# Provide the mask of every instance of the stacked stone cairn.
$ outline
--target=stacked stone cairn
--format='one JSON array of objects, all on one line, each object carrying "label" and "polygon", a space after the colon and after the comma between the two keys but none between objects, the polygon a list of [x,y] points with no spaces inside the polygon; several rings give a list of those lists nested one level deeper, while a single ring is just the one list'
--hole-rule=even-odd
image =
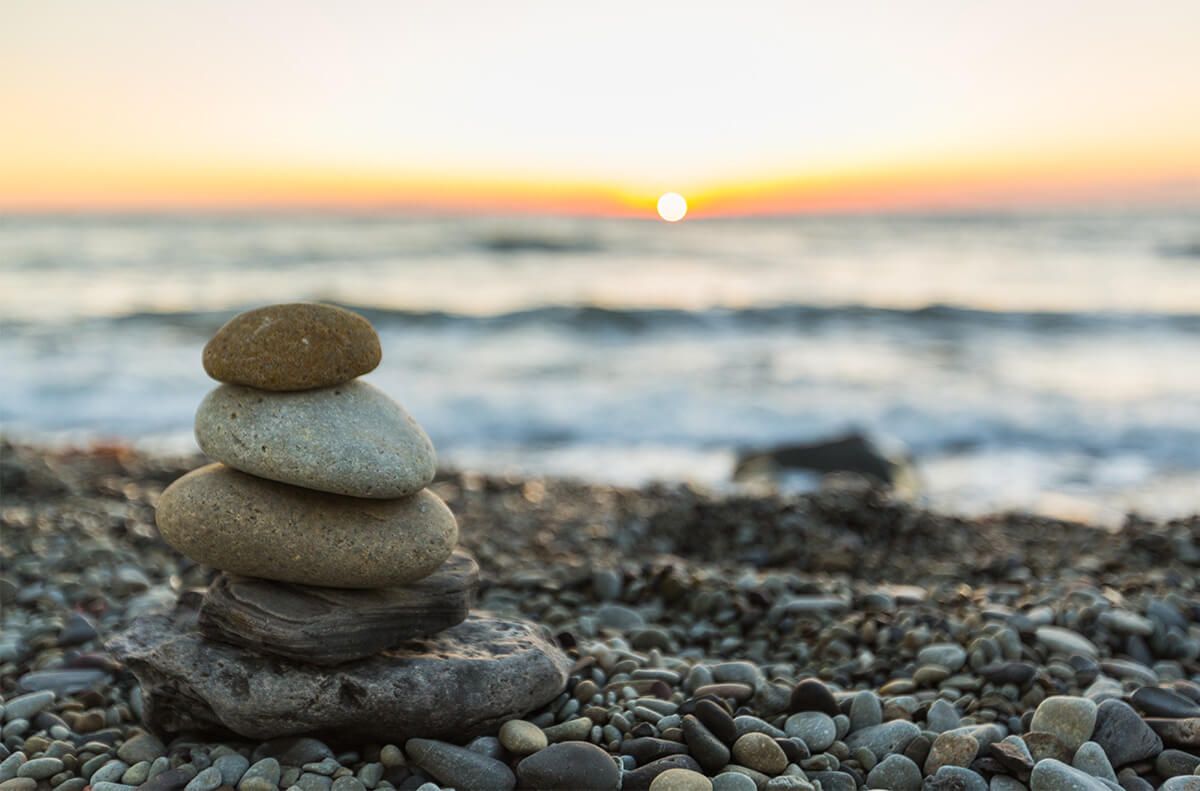
[{"label": "stacked stone cairn", "polygon": [[306,733],[332,739],[471,738],[554,699],[565,686],[570,663],[540,626],[468,612],[479,580],[477,562],[457,547],[458,529],[454,515],[429,488],[437,468],[434,448],[424,431],[402,407],[359,377],[373,370],[382,359],[379,337],[365,318],[341,308],[310,303],[268,306],[241,314],[222,327],[204,349],[203,366],[221,384],[204,399],[195,418],[196,440],[215,462],[181,477],[160,496],[156,519],[163,538],[186,557],[219,571],[206,591],[184,593],[173,613],[142,618],[109,646],[139,678],[146,698],[145,723],[160,734],[234,734],[258,740]]}]

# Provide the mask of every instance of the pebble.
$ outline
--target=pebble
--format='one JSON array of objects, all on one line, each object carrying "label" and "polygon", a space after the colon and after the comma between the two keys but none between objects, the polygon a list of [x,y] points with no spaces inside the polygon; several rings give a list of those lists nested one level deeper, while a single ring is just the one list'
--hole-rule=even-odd
[{"label": "pebble", "polygon": [[1168,749],[1159,754],[1155,760],[1155,770],[1161,777],[1171,777],[1196,773],[1200,765],[1200,757],[1184,751],[1173,749]]},{"label": "pebble", "polygon": [[1090,738],[1102,748],[1114,767],[1120,767],[1152,757],[1162,751],[1163,746],[1162,739],[1150,728],[1130,705],[1121,700],[1105,700],[1097,709],[1095,728]]},{"label": "pebble", "polygon": [[64,764],[59,758],[31,758],[17,769],[17,777],[31,778],[35,780],[45,780],[64,770]]},{"label": "pebble", "polygon": [[1073,754],[1082,744],[1090,738],[1095,727],[1098,710],[1097,704],[1087,698],[1068,696],[1052,696],[1047,698],[1037,707],[1031,722],[1031,730],[1050,733],[1061,741],[1069,753]]},{"label": "pebble", "polygon": [[174,548],[196,561],[234,574],[316,586],[366,588],[398,586],[430,575],[448,559],[459,537],[455,517],[438,497],[427,489],[405,499],[367,500],[308,490],[251,476],[218,463],[201,467],[175,481],[159,498],[156,517],[162,537]]},{"label": "pebble", "polygon": [[875,764],[868,774],[867,779],[869,788],[876,789],[889,789],[893,791],[920,791],[922,784],[922,771],[914,761],[905,755],[897,754],[892,754]]},{"label": "pebble", "polygon": [[281,772],[280,762],[275,757],[266,757],[255,762],[246,770],[237,786],[237,791],[275,791],[279,783]]},{"label": "pebble", "polygon": [[960,717],[958,710],[947,700],[940,698],[932,703],[926,715],[926,725],[927,729],[936,733],[942,733],[959,727]]},{"label": "pebble", "polygon": [[920,664],[927,665],[931,664],[945,668],[952,673],[958,671],[967,661],[967,651],[955,643],[938,643],[923,647],[917,656],[917,660]]},{"label": "pebble", "polygon": [[210,767],[200,772],[190,781],[185,786],[184,791],[214,791],[223,784],[221,771],[215,767]]},{"label": "pebble", "polygon": [[691,754],[705,771],[715,773],[730,762],[731,753],[728,747],[700,721],[698,717],[689,714],[683,718],[682,729],[685,741]]},{"label": "pebble", "polygon": [[31,778],[16,777],[0,782],[0,791],[33,791],[37,788],[38,782]]},{"label": "pebble", "polygon": [[771,736],[763,733],[746,733],[738,738],[732,749],[732,757],[737,763],[770,776],[778,775],[786,769],[788,762],[786,754]]},{"label": "pebble", "polygon": [[10,722],[21,719],[28,720],[47,707],[55,700],[56,696],[54,692],[49,690],[41,690],[14,697],[6,701],[4,705],[4,718],[6,722]]},{"label": "pebble", "polygon": [[565,742],[554,744],[523,759],[517,766],[517,776],[522,787],[552,789],[574,789],[578,791],[616,791],[621,785],[621,775],[616,763],[605,751],[588,742]]},{"label": "pebble", "polygon": [[523,720],[509,720],[502,725],[499,731],[499,739],[504,748],[514,755],[519,756],[528,755],[546,747],[548,743],[547,735],[543,731],[533,724]]},{"label": "pebble", "polygon": [[1072,766],[1094,776],[1114,782],[1118,780],[1111,764],[1102,747],[1094,741],[1088,741],[1081,745],[1073,757]]},{"label": "pebble", "polygon": [[288,393],[267,393],[247,387],[225,384],[207,394],[195,416],[195,435],[198,444],[209,458],[255,476],[308,489],[361,498],[399,498],[417,493],[432,481],[436,468],[436,455],[429,437],[406,410],[379,389],[360,381],[323,389]]},{"label": "pebble", "polygon": [[713,783],[704,775],[691,770],[679,768],[673,768],[665,771],[657,776],[650,784],[649,791],[713,791]]},{"label": "pebble", "polygon": [[881,702],[875,693],[867,689],[856,694],[852,699],[849,715],[851,731],[855,731],[881,724],[883,719]]},{"label": "pebble", "polygon": [[1051,651],[1062,654],[1079,654],[1089,658],[1095,658],[1099,656],[1099,651],[1095,644],[1083,636],[1071,630],[1059,627],[1046,625],[1037,627],[1036,632],[1036,639]]},{"label": "pebble", "polygon": [[901,720],[894,720],[851,733],[844,739],[846,746],[852,750],[861,747],[869,749],[878,760],[893,753],[903,752],[910,742],[920,735],[920,729],[913,723]]},{"label": "pebble", "polygon": [[735,772],[727,771],[715,775],[712,779],[712,783],[713,791],[757,791],[758,787],[755,781],[747,775]]},{"label": "pebble", "polygon": [[1129,699],[1135,708],[1149,716],[1173,718],[1179,718],[1200,717],[1200,702],[1195,701],[1171,690],[1152,686],[1143,686],[1133,692]]},{"label": "pebble", "polygon": [[156,737],[146,732],[124,742],[117,751],[117,757],[131,765],[140,761],[152,761],[166,752],[165,745]]},{"label": "pebble", "polygon": [[933,742],[924,766],[925,775],[937,774],[938,770],[945,766],[954,766],[967,767],[975,758],[979,750],[979,742],[970,734],[959,732],[948,732],[939,734]]},{"label": "pebble", "polygon": [[1038,762],[1032,772],[1030,782],[1030,791],[1108,791],[1111,787],[1099,778],[1095,777],[1058,760],[1049,758]]},{"label": "pebble", "polygon": [[516,786],[516,777],[506,764],[473,751],[444,742],[434,740],[415,738],[407,741],[404,748],[409,760],[427,772],[444,785],[453,787],[459,791],[510,791]]},{"label": "pebble", "polygon": [[817,711],[806,711],[792,715],[785,721],[784,730],[787,735],[801,738],[812,753],[821,752],[829,748],[837,738],[837,729],[833,718],[823,712]]},{"label": "pebble", "polygon": [[933,791],[988,791],[988,784],[981,775],[965,767],[948,765],[940,768],[933,776],[926,779],[923,788]]},{"label": "pebble", "polygon": [[832,693],[824,683],[817,679],[804,679],[796,685],[790,698],[789,707],[791,711],[820,711],[831,717],[835,717],[840,713],[840,709],[835,698]]},{"label": "pebble", "polygon": [[220,772],[223,785],[236,786],[251,764],[246,757],[236,753],[226,755],[222,755],[214,760],[213,765]]},{"label": "pebble", "polygon": [[202,361],[205,370],[213,379],[269,391],[293,391],[337,385],[368,373],[379,364],[382,354],[378,336],[367,320],[356,313],[330,305],[303,303],[271,305],[240,313],[220,328],[204,347]]}]

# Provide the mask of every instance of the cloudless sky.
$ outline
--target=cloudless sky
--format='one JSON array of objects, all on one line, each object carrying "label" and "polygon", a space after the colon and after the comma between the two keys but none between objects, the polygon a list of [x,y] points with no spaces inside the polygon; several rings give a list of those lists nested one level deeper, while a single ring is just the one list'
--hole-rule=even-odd
[{"label": "cloudless sky", "polygon": [[389,2],[370,0],[100,0],[0,1],[0,206],[20,208],[287,204],[416,205],[610,212],[641,209],[667,189],[679,190],[713,212],[1061,201],[1176,201],[1200,198],[1200,2],[1091,0],[759,2]]}]

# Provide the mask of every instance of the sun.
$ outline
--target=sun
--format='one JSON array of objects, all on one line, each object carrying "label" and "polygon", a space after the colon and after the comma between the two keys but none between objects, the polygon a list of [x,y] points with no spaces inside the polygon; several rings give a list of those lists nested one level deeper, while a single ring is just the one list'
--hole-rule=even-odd
[{"label": "sun", "polygon": [[673,192],[669,192],[664,194],[658,199],[657,208],[659,214],[663,220],[673,223],[683,219],[687,212],[688,208],[685,198],[680,194]]}]

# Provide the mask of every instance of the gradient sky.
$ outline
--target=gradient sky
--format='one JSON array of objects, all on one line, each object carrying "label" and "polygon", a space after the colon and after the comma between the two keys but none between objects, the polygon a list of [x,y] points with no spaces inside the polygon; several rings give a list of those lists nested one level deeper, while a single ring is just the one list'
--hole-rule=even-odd
[{"label": "gradient sky", "polygon": [[14,209],[290,206],[419,207],[600,213],[649,212],[661,191],[679,190],[692,202],[692,214],[1056,204],[1200,202],[1200,2],[1080,0],[841,2],[440,2],[273,0],[0,0],[0,207]]}]

